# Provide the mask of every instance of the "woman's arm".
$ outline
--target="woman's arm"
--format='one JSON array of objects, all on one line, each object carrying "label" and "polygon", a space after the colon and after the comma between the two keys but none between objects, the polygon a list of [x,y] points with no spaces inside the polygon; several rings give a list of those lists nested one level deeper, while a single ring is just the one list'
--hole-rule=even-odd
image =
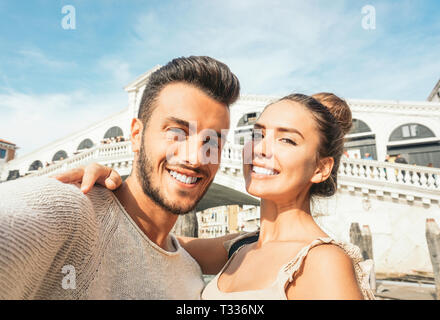
[{"label": "woman's arm", "polygon": [[52,177],[64,183],[81,183],[81,191],[85,194],[91,190],[95,182],[105,187],[110,190],[114,190],[118,188],[122,183],[122,179],[118,172],[112,169],[113,168],[106,167],[97,163],[91,163],[91,164],[66,171]]},{"label": "woman's arm", "polygon": [[191,256],[198,262],[201,267],[203,274],[217,274],[228,260],[228,253],[223,243],[240,235],[238,232],[233,234],[229,234],[221,237],[213,238],[205,238],[177,237],[183,248],[188,251]]}]

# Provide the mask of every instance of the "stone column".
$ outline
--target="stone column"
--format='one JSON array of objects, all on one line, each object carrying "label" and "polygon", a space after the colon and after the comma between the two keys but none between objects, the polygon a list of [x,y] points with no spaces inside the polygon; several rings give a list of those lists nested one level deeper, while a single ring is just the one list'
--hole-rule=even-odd
[{"label": "stone column", "polygon": [[433,270],[436,288],[436,299],[440,301],[440,229],[434,219],[426,219],[426,237],[429,251]]},{"label": "stone column", "polygon": [[194,210],[184,215],[180,215],[177,220],[176,223],[171,232],[178,236],[197,237],[198,237],[198,223],[196,213]]}]

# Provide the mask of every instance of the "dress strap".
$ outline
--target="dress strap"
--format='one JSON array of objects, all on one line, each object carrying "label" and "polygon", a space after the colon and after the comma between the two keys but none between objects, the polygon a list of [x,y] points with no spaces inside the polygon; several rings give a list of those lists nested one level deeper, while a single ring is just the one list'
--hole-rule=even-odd
[{"label": "dress strap", "polygon": [[308,245],[300,250],[294,259],[293,259],[283,266],[280,271],[280,275],[282,279],[284,285],[287,281],[292,282],[295,274],[300,268],[305,258],[310,250],[315,247],[322,244],[327,244],[335,241],[331,238],[317,238]]},{"label": "dress strap", "polygon": [[355,270],[356,278],[365,299],[376,299],[370,285],[369,280],[373,272],[374,274],[373,260],[368,260],[364,261],[358,247],[350,243],[340,242],[328,237],[326,238],[319,238],[314,240],[307,246],[300,250],[300,252],[289,262],[282,267],[278,276],[278,283],[280,292],[284,294],[286,282],[292,282],[295,275],[303,263],[304,259],[310,250],[318,245],[331,243],[336,245],[345,251],[345,252],[351,259]]}]

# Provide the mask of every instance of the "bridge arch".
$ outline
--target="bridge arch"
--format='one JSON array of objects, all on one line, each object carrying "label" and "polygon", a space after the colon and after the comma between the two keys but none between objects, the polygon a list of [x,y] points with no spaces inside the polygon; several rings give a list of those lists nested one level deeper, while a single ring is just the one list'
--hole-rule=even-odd
[{"label": "bridge arch", "polygon": [[52,161],[57,161],[67,159],[68,157],[67,153],[64,150],[60,150],[56,152],[52,158]]},{"label": "bridge arch", "polygon": [[91,148],[95,145],[94,144],[92,140],[87,138],[88,139],[85,139],[78,145],[77,150],[78,151]]},{"label": "bridge arch", "polygon": [[115,138],[119,136],[123,136],[123,132],[121,128],[117,126],[112,126],[114,127],[109,128],[106,132],[104,136],[104,139],[113,138],[113,137]]},{"label": "bridge arch", "polygon": [[236,144],[244,145],[246,139],[251,137],[252,128],[249,126],[252,126],[257,120],[261,113],[262,112],[254,111],[253,112],[249,112],[244,114],[239,120],[236,127],[234,134],[234,140]]},{"label": "bridge arch", "polygon": [[387,147],[387,153],[391,156],[395,156],[400,153],[406,159],[409,164],[415,164],[421,166],[427,166],[440,167],[440,138],[436,137],[433,131],[428,127],[419,123],[407,123],[399,126],[393,130],[389,137]]},{"label": "bridge arch", "polygon": [[37,170],[44,167],[43,166],[43,165],[41,161],[40,160],[37,160],[33,161],[31,165],[29,167],[28,171],[32,171]]},{"label": "bridge arch", "polygon": [[365,158],[370,155],[372,159],[377,160],[377,154],[376,139],[375,134],[367,123],[359,119],[354,118],[352,121],[352,127],[348,134],[345,136],[346,141],[344,147],[347,151],[351,159],[352,158],[358,159]]}]

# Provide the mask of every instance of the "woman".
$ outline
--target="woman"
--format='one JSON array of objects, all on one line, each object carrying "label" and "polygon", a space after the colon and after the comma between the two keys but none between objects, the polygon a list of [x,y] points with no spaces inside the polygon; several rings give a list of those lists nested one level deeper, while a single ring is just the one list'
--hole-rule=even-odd
[{"label": "woman", "polygon": [[[335,193],[338,167],[343,151],[343,137],[351,125],[351,113],[347,104],[334,95],[323,93],[314,96],[322,102],[311,97],[299,94],[289,95],[267,106],[254,125],[253,140],[245,146],[244,157],[243,170],[247,192],[261,199],[260,232],[210,239],[179,238],[180,243],[201,265],[203,270],[209,270],[219,274],[204,288],[202,299],[375,299],[369,287],[367,272],[362,269],[361,256],[357,247],[333,240],[318,226],[311,215],[310,202],[314,196],[328,197]],[[105,185],[109,169],[100,171],[99,167],[94,166],[94,172],[87,181],[89,188],[96,180]],[[226,262],[226,258],[219,265],[218,256],[224,257],[223,248],[212,244],[232,238],[224,243],[227,253],[232,248],[236,249]],[[107,183],[107,187],[113,188],[120,184],[120,177],[112,170],[111,177],[116,177],[114,185]]]}]

